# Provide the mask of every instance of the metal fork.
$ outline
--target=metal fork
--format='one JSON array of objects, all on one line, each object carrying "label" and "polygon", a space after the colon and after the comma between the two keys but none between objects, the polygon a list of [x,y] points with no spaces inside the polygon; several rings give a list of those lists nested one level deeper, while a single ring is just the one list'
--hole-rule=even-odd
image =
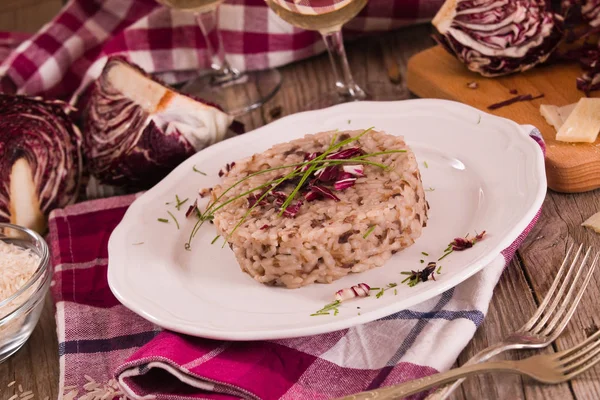
[{"label": "metal fork", "polygon": [[537,355],[521,360],[514,360],[492,361],[474,365],[470,365],[407,382],[397,385],[360,393],[342,398],[346,400],[357,400],[376,399],[380,400],[401,398],[424,390],[437,385],[452,381],[465,376],[498,371],[516,373],[528,376],[538,381],[550,384],[562,383],[571,379],[592,367],[600,361],[600,330],[587,339],[570,349],[552,354]]},{"label": "metal fork", "polygon": [[[465,366],[483,362],[494,356],[506,351],[516,349],[534,349],[547,347],[561,334],[574,313],[592,276],[598,260],[598,253],[594,258],[592,263],[582,284],[576,293],[576,286],[583,271],[591,252],[591,248],[586,251],[582,261],[578,263],[583,249],[583,244],[579,246],[571,262],[569,262],[574,247],[572,243],[568,249],[560,268],[547,294],[533,316],[521,328],[505,337],[502,341],[479,352],[466,362]],[[440,400],[445,399],[463,383],[465,379],[460,379],[451,385],[439,389],[428,396],[427,400]],[[574,301],[570,301],[575,294]],[[575,276],[571,279],[574,272]]]}]

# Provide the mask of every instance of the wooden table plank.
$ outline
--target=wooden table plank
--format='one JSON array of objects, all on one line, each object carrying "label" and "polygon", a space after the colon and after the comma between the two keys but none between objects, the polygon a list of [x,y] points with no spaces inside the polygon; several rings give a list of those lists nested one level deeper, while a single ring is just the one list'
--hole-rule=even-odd
[{"label": "wooden table plank", "polygon": [[[521,327],[533,315],[539,304],[531,290],[521,265],[515,257],[505,270],[495,290],[485,321],[476,333],[473,339],[459,357],[458,363],[463,364],[478,351],[499,342],[505,336]],[[574,398],[571,393],[568,384],[552,386],[535,383],[530,379],[512,374],[501,374],[497,373],[468,378],[461,387],[465,399],[512,399],[516,400],[549,399],[557,399],[568,400]],[[498,356],[493,359],[517,360],[536,354],[536,351],[512,351]],[[551,353],[554,349],[546,348],[543,353]],[[452,396],[452,400],[459,400],[460,396]]]},{"label": "wooden table plank", "polygon": [[[567,235],[590,244],[600,245],[600,237],[580,227],[581,221],[600,207],[600,200],[591,193],[573,196],[550,193],[545,203],[542,218],[520,251],[523,263],[512,262],[501,278],[491,303],[487,317],[473,339],[461,354],[456,364],[461,364],[478,351],[495,342],[528,319],[549,287],[564,252],[564,242]],[[374,37],[359,39],[348,45],[349,60],[356,79],[363,87],[374,90],[377,99],[401,99],[410,97],[402,78],[409,57],[419,51],[432,45],[429,26],[424,25]],[[47,299],[41,320],[28,343],[11,359],[0,365],[0,399],[10,398],[16,388],[6,389],[7,384],[13,380],[20,382],[25,390],[33,390],[37,399],[57,398],[58,371],[57,342],[51,300]],[[305,110],[310,102],[321,94],[333,91],[333,78],[327,56],[323,54],[304,61],[298,62],[280,69],[284,79],[284,85],[279,93],[261,109],[241,118],[247,129],[252,129],[286,115]],[[502,398],[536,400],[550,398],[559,398],[566,400],[600,398],[600,387],[596,371],[568,385],[546,386],[516,376],[495,374],[468,379],[458,392],[452,396],[453,400],[488,398]],[[565,348],[583,337],[585,328],[600,324],[593,311],[599,308],[598,279],[596,276],[577,316],[556,347]],[[27,18],[25,14],[20,18],[13,14],[3,20],[0,4],[0,29],[6,29],[4,21],[22,21]],[[502,358],[522,358],[528,353],[512,352]],[[12,0],[10,12],[19,12]]]},{"label": "wooden table plank", "polygon": [[[600,209],[600,203],[597,196],[597,191],[573,195],[567,195],[550,192],[544,203],[542,215],[539,222],[521,248],[520,253],[522,258],[533,289],[538,296],[548,290],[565,254],[568,242],[575,242],[600,249],[600,235],[579,225],[590,215]],[[600,271],[596,271],[580,305],[564,333],[556,342],[556,349],[561,350],[567,349],[580,341],[600,326],[600,320],[596,312],[600,307]],[[589,399],[600,398],[600,370],[596,368],[572,381],[570,385],[575,396],[580,399]]]},{"label": "wooden table plank", "polygon": [[59,11],[62,6],[62,0],[2,0],[0,3],[0,31],[6,31],[35,32],[47,22]]}]

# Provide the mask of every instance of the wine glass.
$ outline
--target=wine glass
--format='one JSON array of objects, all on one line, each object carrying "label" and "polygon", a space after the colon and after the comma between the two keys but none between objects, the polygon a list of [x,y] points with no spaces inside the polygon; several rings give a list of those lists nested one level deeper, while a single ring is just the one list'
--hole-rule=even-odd
[{"label": "wine glass", "polygon": [[269,69],[257,71],[239,71],[230,65],[226,58],[222,38],[218,28],[218,20],[219,6],[225,0],[156,0],[162,4],[171,8],[193,13],[204,37],[211,64],[211,70],[186,83],[182,88],[183,92],[192,94],[202,99],[219,105],[230,115],[237,116],[248,112],[261,106],[275,95],[281,84],[281,76],[276,69]]},{"label": "wine glass", "polygon": [[368,97],[363,89],[357,85],[352,76],[345,51],[342,33],[342,26],[356,16],[366,5],[368,0],[266,0],[269,7],[281,18],[291,24],[307,30],[317,30],[322,36],[328,51],[335,78],[336,93],[329,96],[320,96],[316,103],[309,106],[309,108],[318,108],[351,101],[364,100]]}]

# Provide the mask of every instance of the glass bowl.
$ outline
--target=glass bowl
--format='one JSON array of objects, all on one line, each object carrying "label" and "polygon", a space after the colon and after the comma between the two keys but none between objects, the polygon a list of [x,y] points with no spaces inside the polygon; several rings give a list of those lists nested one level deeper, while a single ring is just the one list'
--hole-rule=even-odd
[{"label": "glass bowl", "polygon": [[25,284],[7,298],[0,300],[0,364],[22,347],[28,339],[36,326],[43,308],[45,298],[51,282],[51,271],[49,267],[49,254],[48,245],[40,235],[33,231],[16,225],[5,223],[0,223],[0,241],[27,249],[39,256],[40,260],[36,270]]}]

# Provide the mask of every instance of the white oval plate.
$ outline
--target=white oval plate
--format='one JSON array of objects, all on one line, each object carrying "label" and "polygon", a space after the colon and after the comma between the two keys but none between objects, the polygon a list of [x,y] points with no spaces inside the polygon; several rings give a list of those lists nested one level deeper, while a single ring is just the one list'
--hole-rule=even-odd
[{"label": "white oval plate", "polygon": [[[394,102],[364,102],[345,104],[326,109],[292,115],[235,138],[221,142],[194,155],[131,205],[109,240],[108,280],[112,291],[123,304],[146,319],[166,329],[201,337],[229,340],[258,340],[294,337],[330,332],[375,320],[429,299],[460,283],[487,265],[523,231],[542,205],[546,190],[543,155],[535,141],[528,137],[528,129],[511,121],[490,115],[468,106],[443,100],[420,99]],[[382,267],[359,274],[353,274],[328,285],[316,284],[293,290],[259,284],[242,271],[229,248],[210,243],[217,233],[211,224],[205,224],[193,241],[191,251],[183,250],[194,221],[184,217],[188,202],[178,212],[173,205],[175,197],[194,199],[199,187],[211,187],[220,181],[216,173],[227,163],[264,150],[277,143],[291,140],[310,133],[333,129],[360,129],[372,126],[390,134],[403,135],[419,161],[423,182],[431,208],[427,227],[413,246],[396,254]],[[453,253],[438,263],[444,267],[436,281],[421,283],[411,288],[400,283],[405,277],[400,271],[423,268],[422,259],[426,262],[437,260],[452,238],[482,231],[489,233],[485,239],[467,251]],[[364,282],[373,287],[384,287],[390,283],[399,284],[379,298],[374,296],[344,302],[336,315],[310,316],[332,300],[336,290]],[[158,222],[156,218],[168,218],[167,209],[173,213],[181,226],[178,230],[172,220],[167,224]],[[204,176],[193,170],[194,166],[208,175]]]}]

